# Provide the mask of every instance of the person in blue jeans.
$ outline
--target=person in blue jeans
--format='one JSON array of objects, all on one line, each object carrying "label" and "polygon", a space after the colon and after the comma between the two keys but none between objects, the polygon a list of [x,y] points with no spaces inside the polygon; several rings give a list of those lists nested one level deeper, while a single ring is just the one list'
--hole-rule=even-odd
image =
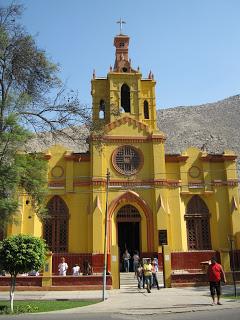
[{"label": "person in blue jeans", "polygon": [[138,251],[135,251],[133,257],[133,270],[136,276],[137,276],[137,269],[139,265],[140,261],[140,257],[139,256]]},{"label": "person in blue jeans", "polygon": [[129,261],[131,258],[131,257],[127,249],[126,249],[123,255],[124,270],[125,272],[129,272],[129,265],[130,265]]},{"label": "person in blue jeans", "polygon": [[152,283],[151,285],[152,275],[152,268],[151,259],[147,259],[147,260],[143,266],[144,275],[146,287],[148,293],[151,293],[151,287]]},{"label": "person in blue jeans", "polygon": [[158,265],[156,260],[154,258],[152,261],[152,286],[156,285],[158,290],[159,290],[159,285],[157,275],[158,269]]},{"label": "person in blue jeans", "polygon": [[136,272],[138,283],[138,287],[139,289],[144,288],[143,273],[143,267],[141,263],[139,263],[137,268]]}]

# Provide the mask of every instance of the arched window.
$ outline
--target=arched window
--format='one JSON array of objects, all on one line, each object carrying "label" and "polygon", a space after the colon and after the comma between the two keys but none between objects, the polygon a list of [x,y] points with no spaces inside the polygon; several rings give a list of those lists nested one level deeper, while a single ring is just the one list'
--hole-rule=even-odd
[{"label": "arched window", "polygon": [[188,250],[204,250],[211,249],[211,240],[210,233],[209,218],[210,216],[208,208],[205,203],[199,196],[195,195],[191,199],[188,204],[185,216],[187,229],[188,245]]},{"label": "arched window", "polygon": [[148,103],[145,99],[144,104],[144,117],[145,119],[149,119],[149,108]]},{"label": "arched window", "polygon": [[128,85],[124,84],[123,84],[121,88],[121,106],[124,110],[124,112],[130,112],[130,89]]},{"label": "arched window", "polygon": [[47,204],[48,213],[48,217],[44,220],[43,231],[43,236],[52,252],[68,252],[68,233],[69,215],[69,211],[67,206],[63,200],[58,196],[54,196]]},{"label": "arched window", "polygon": [[126,205],[122,207],[121,207],[117,214],[117,222],[139,222],[141,221],[141,217],[138,210],[133,206],[131,205]]},{"label": "arched window", "polygon": [[105,101],[101,99],[100,101],[99,108],[99,119],[105,119]]}]

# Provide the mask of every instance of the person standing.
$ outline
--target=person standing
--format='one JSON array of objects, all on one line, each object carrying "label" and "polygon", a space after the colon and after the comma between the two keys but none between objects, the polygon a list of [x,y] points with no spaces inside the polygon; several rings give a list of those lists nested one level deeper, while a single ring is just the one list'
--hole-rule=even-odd
[{"label": "person standing", "polygon": [[85,260],[83,263],[83,275],[92,275],[93,273],[93,269],[88,260]]},{"label": "person standing", "polygon": [[136,277],[137,274],[137,269],[139,265],[140,259],[138,252],[139,251],[135,251],[133,257],[133,270],[135,274]]},{"label": "person standing", "polygon": [[126,249],[123,255],[124,270],[125,272],[129,272],[129,263],[130,265],[129,261],[131,257],[127,249]]},{"label": "person standing", "polygon": [[72,275],[75,276],[79,276],[80,274],[80,268],[78,264],[75,264],[73,268],[72,269]]},{"label": "person standing", "polygon": [[61,262],[58,266],[59,275],[64,276],[66,276],[67,271],[68,267],[68,264],[66,262],[64,257],[62,257],[61,260]]},{"label": "person standing", "polygon": [[150,293],[151,293],[151,284],[152,272],[152,268],[151,259],[148,258],[146,262],[143,267],[145,283],[147,288],[147,292]]},{"label": "person standing", "polygon": [[137,265],[136,274],[138,282],[138,289],[141,289],[142,286],[144,289],[143,274],[143,267],[141,263],[139,263],[138,267]]},{"label": "person standing", "polygon": [[158,290],[159,290],[159,285],[157,277],[158,267],[158,265],[155,259],[153,259],[152,262],[152,286],[156,285]]},{"label": "person standing", "polygon": [[210,291],[212,299],[212,305],[215,305],[216,301],[215,302],[215,297],[217,294],[217,304],[219,305],[223,304],[220,302],[221,290],[221,281],[222,279],[225,284],[226,282],[226,277],[222,267],[221,264],[217,263],[216,258],[214,257],[212,258],[211,259],[211,264],[209,265],[207,275],[208,273],[208,278],[210,286]]}]

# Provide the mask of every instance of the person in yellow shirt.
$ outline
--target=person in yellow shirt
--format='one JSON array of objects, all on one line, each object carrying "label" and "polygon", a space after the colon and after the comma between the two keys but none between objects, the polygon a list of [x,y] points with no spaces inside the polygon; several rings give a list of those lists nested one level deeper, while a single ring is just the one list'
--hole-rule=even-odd
[{"label": "person in yellow shirt", "polygon": [[147,259],[147,260],[143,267],[145,282],[145,283],[147,287],[147,292],[150,293],[151,293],[151,284],[152,272],[152,268],[151,259]]}]

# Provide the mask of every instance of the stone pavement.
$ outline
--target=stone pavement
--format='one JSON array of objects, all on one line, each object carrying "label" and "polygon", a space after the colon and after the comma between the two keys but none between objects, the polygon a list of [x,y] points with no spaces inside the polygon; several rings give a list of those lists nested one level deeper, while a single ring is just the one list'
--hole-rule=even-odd
[{"label": "stone pavement", "polygon": [[[198,311],[218,309],[240,308],[240,300],[229,299],[222,298],[223,305],[219,306],[219,305],[212,306],[208,287],[196,287],[192,288],[160,288],[160,290],[152,289],[152,293],[148,293],[144,290],[133,289],[129,292],[122,292],[122,290],[112,290],[107,292],[108,299],[97,304],[84,307],[57,311],[57,313],[99,313],[103,312],[116,313],[130,315],[140,314],[145,315],[149,315],[163,313],[170,313]],[[53,291],[23,292],[17,291],[15,294],[15,299],[24,300],[30,299],[45,300],[56,300],[101,299],[102,295],[102,291]],[[233,286],[223,286],[223,293],[233,293]],[[0,300],[8,300],[8,292],[0,292]]]}]

